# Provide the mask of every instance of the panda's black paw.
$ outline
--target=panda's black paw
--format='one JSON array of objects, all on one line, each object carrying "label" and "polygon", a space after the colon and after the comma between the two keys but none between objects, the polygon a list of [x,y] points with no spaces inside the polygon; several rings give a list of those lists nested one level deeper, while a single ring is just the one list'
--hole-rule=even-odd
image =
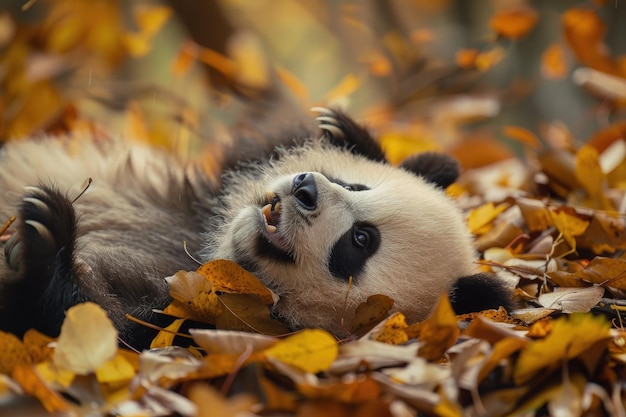
[{"label": "panda's black paw", "polygon": [[10,269],[16,272],[21,281],[27,281],[30,289],[43,291],[47,288],[54,275],[68,273],[70,268],[76,231],[76,217],[72,202],[55,188],[44,185],[36,187],[25,187],[25,193],[19,206],[17,230],[6,243],[4,247],[6,261]]},{"label": "panda's black paw", "polygon": [[357,123],[345,114],[339,110],[321,107],[314,107],[310,110],[320,114],[316,119],[319,123],[319,127],[332,144],[339,147],[345,147],[355,154],[359,154],[376,161],[385,161],[385,155],[377,141],[372,136],[369,131]]}]

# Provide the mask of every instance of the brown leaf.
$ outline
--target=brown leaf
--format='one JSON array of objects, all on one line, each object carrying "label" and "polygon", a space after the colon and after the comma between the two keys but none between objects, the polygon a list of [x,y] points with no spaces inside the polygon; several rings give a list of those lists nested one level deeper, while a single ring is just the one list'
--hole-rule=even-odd
[{"label": "brown leaf", "polygon": [[373,295],[368,297],[366,302],[361,303],[357,308],[351,324],[351,333],[362,335],[368,332],[377,324],[387,317],[394,303],[392,299],[384,295]]}]

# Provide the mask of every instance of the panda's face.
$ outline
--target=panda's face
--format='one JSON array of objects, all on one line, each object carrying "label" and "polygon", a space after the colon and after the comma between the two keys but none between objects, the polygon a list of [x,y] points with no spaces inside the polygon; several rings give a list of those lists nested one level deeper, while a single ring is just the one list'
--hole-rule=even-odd
[{"label": "panda's face", "polygon": [[246,193],[253,191],[254,198],[244,200],[228,227],[228,241],[222,243],[218,256],[230,258],[247,268],[282,297],[278,310],[288,321],[307,326],[321,326],[339,332],[342,317],[348,320],[355,305],[373,294],[384,294],[394,299],[397,307],[415,319],[425,317],[441,293],[445,292],[455,278],[472,272],[473,255],[470,239],[459,213],[443,192],[409,172],[332,149],[315,148],[298,155],[290,155],[264,172],[251,191],[249,184]]}]

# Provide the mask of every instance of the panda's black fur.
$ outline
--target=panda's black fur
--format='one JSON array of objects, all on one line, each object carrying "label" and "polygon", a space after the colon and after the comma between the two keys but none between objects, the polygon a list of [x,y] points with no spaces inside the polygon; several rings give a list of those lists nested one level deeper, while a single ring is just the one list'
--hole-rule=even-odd
[{"label": "panda's black fur", "polygon": [[[31,326],[53,336],[58,334],[65,310],[79,302],[91,300],[104,307],[126,340],[138,339],[137,329],[124,318],[126,313],[150,320],[153,310],[169,304],[168,286],[163,278],[181,270],[193,270],[198,265],[185,253],[182,242],[203,259],[228,258],[250,270],[281,297],[275,312],[291,327],[320,326],[340,335],[345,328],[340,321],[370,294],[385,293],[413,320],[424,319],[441,293],[448,290],[458,313],[509,305],[509,292],[491,275],[475,274],[472,242],[459,211],[442,191],[460,174],[457,163],[445,154],[429,153],[409,158],[400,168],[389,165],[380,146],[370,133],[339,111],[318,108],[321,131],[271,138],[263,143],[253,140],[238,142],[225,160],[221,179],[212,180],[191,164],[184,164],[156,150],[116,140],[81,139],[14,140],[0,149],[0,223],[17,214],[17,220],[2,237],[4,249],[0,255],[0,330],[21,334]],[[77,199],[87,177],[93,178],[93,184]]]}]

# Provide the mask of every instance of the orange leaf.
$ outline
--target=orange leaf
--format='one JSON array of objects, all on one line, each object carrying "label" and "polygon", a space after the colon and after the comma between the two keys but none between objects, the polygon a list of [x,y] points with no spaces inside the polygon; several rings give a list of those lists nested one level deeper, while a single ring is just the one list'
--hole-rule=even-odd
[{"label": "orange leaf", "polygon": [[460,334],[460,330],[457,324],[457,318],[449,299],[444,293],[441,297],[437,305],[430,316],[424,322],[418,340],[424,344],[418,351],[418,356],[431,361],[439,360],[444,354],[456,341]]},{"label": "orange leaf", "polygon": [[513,40],[521,38],[527,35],[534,27],[538,20],[538,15],[534,10],[528,9],[523,10],[511,10],[498,12],[492,17],[489,23],[490,28],[500,36]]},{"label": "orange leaf", "polygon": [[575,8],[571,8],[562,14],[562,23],[564,36],[579,62],[595,69],[615,75],[618,75],[619,71],[615,64],[611,59],[606,51],[606,47],[603,42],[606,31],[605,24],[593,10],[589,9]]},{"label": "orange leaf", "polygon": [[405,316],[401,313],[396,313],[386,320],[378,332],[374,337],[374,340],[384,343],[395,345],[400,345],[405,343],[409,340],[406,330],[408,326],[407,325]]},{"label": "orange leaf", "polygon": [[568,65],[566,61],[564,48],[559,43],[552,43],[543,53],[541,57],[541,69],[543,76],[549,79],[561,79],[566,76],[568,69]]},{"label": "orange leaf", "polygon": [[27,350],[21,340],[16,336],[10,333],[0,331],[0,346],[2,346],[2,352],[0,355],[0,373],[5,374],[9,374],[18,366],[31,364],[31,358]]},{"label": "orange leaf", "polygon": [[214,291],[230,293],[256,295],[266,304],[273,304],[275,301],[275,295],[269,290],[253,275],[232,261],[224,260],[213,260],[199,267],[196,272],[201,275],[210,280],[213,284]]},{"label": "orange leaf", "polygon": [[534,133],[527,129],[521,127],[515,126],[505,126],[503,129],[503,133],[507,136],[523,144],[528,146],[533,149],[540,149],[540,141]]},{"label": "orange leaf", "polygon": [[28,394],[37,398],[48,412],[60,412],[69,410],[69,406],[65,400],[58,394],[47,386],[39,377],[32,367],[23,365],[15,368],[11,375],[14,380],[19,383],[23,390]]},{"label": "orange leaf", "polygon": [[478,49],[458,49],[455,55],[455,61],[458,66],[465,69],[469,69],[474,68],[476,64],[476,60],[480,53]]}]

